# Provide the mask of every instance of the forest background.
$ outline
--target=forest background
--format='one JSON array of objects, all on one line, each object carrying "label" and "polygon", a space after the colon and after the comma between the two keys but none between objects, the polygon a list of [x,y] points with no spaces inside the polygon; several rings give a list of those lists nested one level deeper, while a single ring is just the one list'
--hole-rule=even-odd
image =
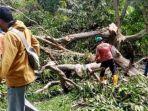
[{"label": "forest background", "polygon": [[[120,31],[125,37],[134,36],[133,38],[129,39],[135,51],[135,61],[137,61],[143,57],[148,55],[148,34],[147,36],[148,28],[148,2],[145,0],[0,0],[0,4],[3,6],[9,6],[13,11],[14,17],[18,20],[23,21],[26,25],[39,40],[42,47],[41,54],[40,58],[42,66],[46,65],[47,61],[52,60],[59,64],[86,64],[90,62],[88,59],[90,55],[95,54],[95,49],[93,48],[96,44],[95,39],[96,31],[98,31],[109,26],[109,24],[114,23],[119,27]],[[73,74],[69,78],[73,80],[73,81],[84,89],[80,91],[74,87],[68,94],[61,93],[62,88],[59,84],[59,77],[54,71],[49,68],[45,69],[39,76],[39,78],[37,81],[30,85],[27,94],[27,99],[31,101],[39,110],[44,111],[71,111],[75,110],[80,111],[124,111],[148,111],[148,85],[147,78],[141,75],[138,75],[128,78],[128,82],[123,81],[123,71],[119,66],[120,80],[120,88],[116,98],[114,95],[114,88],[111,83],[106,86],[102,87],[95,82],[94,78],[89,78],[87,72],[83,72],[83,76],[81,79]],[[85,38],[81,39],[77,39],[73,41],[60,43],[61,44],[55,44],[59,47],[48,45],[43,39],[47,38],[54,41],[66,37],[71,34],[80,34],[83,32],[93,32],[93,34]],[[39,93],[34,92],[46,85],[50,81],[58,81],[57,84]],[[1,96],[0,100],[0,111],[5,111],[6,107],[6,96]],[[116,46],[124,57],[125,53],[122,49],[127,46],[119,41],[119,45],[112,43]],[[67,50],[72,50],[72,53],[79,53],[81,54],[60,54],[64,52],[58,49],[63,48]],[[6,87],[4,84],[0,86],[0,92],[6,92]],[[46,52],[50,52],[44,49],[47,48],[51,49],[51,55]],[[53,47],[58,48],[53,51]],[[81,53],[85,55],[82,58]],[[143,62],[141,66],[143,68]],[[97,71],[96,74],[100,74]],[[104,36],[105,38],[104,34],[100,33]]]}]

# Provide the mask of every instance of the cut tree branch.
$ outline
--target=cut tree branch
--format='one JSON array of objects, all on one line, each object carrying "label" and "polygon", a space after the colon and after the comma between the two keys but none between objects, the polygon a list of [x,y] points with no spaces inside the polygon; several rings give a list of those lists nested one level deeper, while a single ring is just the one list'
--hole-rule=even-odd
[{"label": "cut tree branch", "polygon": [[[66,85],[66,81],[67,82],[75,86],[76,88],[81,89],[81,87],[79,86],[74,82],[66,77],[65,73],[56,66],[57,65],[52,64],[48,66],[51,68],[49,69],[55,70],[53,71],[57,72],[58,75],[60,79],[62,87],[64,87],[66,87],[62,85]],[[63,89],[64,89],[65,88],[63,88]]]},{"label": "cut tree branch", "polygon": [[95,36],[96,35],[100,35],[104,37],[108,37],[109,36],[109,32],[107,27],[105,28],[103,28],[97,31],[84,32],[76,34],[71,34],[61,38],[57,39],[58,42],[63,44],[71,42],[76,40],[83,39],[84,39]]},{"label": "cut tree branch", "polygon": [[64,48],[62,45],[58,44],[56,44],[45,39],[38,36],[35,36],[37,39],[49,45],[54,47],[55,48],[59,49],[60,50],[68,51],[68,49]]},{"label": "cut tree branch", "polygon": [[[66,51],[60,50],[50,49],[49,47],[45,47],[41,46],[41,48],[40,46],[41,50],[48,54],[50,57],[54,57],[55,58],[61,56],[71,56],[75,55],[80,57],[84,57],[86,55],[83,53],[75,52],[70,50]],[[52,58],[52,60],[53,60],[53,59]]]},{"label": "cut tree branch", "polygon": [[[96,63],[92,63],[88,64],[66,64],[56,65],[56,68],[57,66],[60,70],[64,71],[68,70],[67,71],[69,70],[74,71],[79,77],[83,77],[82,76],[83,71],[88,71],[90,73],[94,71],[95,70],[100,70],[100,64]],[[51,65],[50,66],[51,62],[50,60],[50,62],[43,66],[42,67],[40,71],[38,72],[39,74],[44,73],[42,72],[46,69],[49,69]]]},{"label": "cut tree branch", "polygon": [[54,86],[55,85],[59,85],[60,83],[60,81],[51,81],[47,83],[43,88],[39,89],[36,91],[35,92],[35,93],[39,93],[42,92],[50,87]]},{"label": "cut tree branch", "polygon": [[125,36],[125,40],[132,41],[133,41],[137,40],[141,38],[145,35],[148,34],[146,31],[146,29],[142,30],[140,32],[133,35],[127,36]]},{"label": "cut tree branch", "polygon": [[[91,63],[89,64],[66,64],[56,65],[56,67],[60,69],[62,71],[70,70],[75,72],[79,77],[83,77],[82,76],[83,71],[87,71],[91,74],[92,72],[96,70],[100,70],[100,64],[96,63]],[[130,62],[129,60],[124,58],[119,51],[115,48],[113,48],[112,51],[115,62],[125,70],[128,68]],[[139,71],[134,67],[130,69],[129,72],[130,75],[141,74],[141,72]],[[41,73],[46,69],[50,68],[50,64],[45,65],[47,66],[43,66],[39,73]],[[94,56],[93,54],[92,56]]]}]

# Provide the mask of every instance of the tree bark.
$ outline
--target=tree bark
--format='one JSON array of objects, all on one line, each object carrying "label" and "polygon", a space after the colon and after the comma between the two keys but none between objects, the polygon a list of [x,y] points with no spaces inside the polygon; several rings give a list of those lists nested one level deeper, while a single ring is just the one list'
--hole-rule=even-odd
[{"label": "tree bark", "polygon": [[[50,40],[46,40],[50,37],[46,36],[48,37],[42,36],[36,36],[38,40],[39,40],[44,43],[58,50],[62,50],[65,51],[70,52],[74,53],[73,52],[69,50],[64,47],[62,47],[69,43],[77,40],[90,38],[94,38],[96,36],[94,35],[99,35],[106,39],[108,39],[111,44],[116,46],[119,49],[121,41],[123,41],[123,42],[127,40],[130,41],[135,41],[143,37],[144,37],[144,35],[148,34],[148,32],[144,29],[137,33],[136,34],[127,36],[123,35],[122,34],[120,31],[116,30],[110,30],[110,27],[107,27],[103,28],[99,30],[95,31],[85,32],[75,34],[71,34],[64,37],[58,39],[54,39],[54,41],[58,43],[58,45],[54,43],[50,42]],[[75,54],[82,54],[80,53],[76,53],[75,51]],[[117,35],[113,35],[114,32]],[[42,49],[44,50],[43,47]]]},{"label": "tree bark", "polygon": [[[65,70],[69,71],[69,70],[73,71],[80,77],[82,77],[82,75],[84,71],[88,71],[89,75],[90,74],[94,71],[96,70],[100,70],[100,64],[96,63],[91,63],[89,64],[67,64],[55,65],[56,67],[57,68],[62,71],[67,71]],[[124,58],[119,51],[115,48],[113,48],[112,51],[115,62],[126,71],[126,70],[128,67],[130,62],[129,60]],[[142,72],[137,69],[135,68],[137,67],[133,67],[129,70],[129,74],[131,75],[142,74]],[[50,64],[46,64],[48,65],[43,66],[40,73],[44,72],[42,71],[49,68],[50,68]]]},{"label": "tree bark", "polygon": [[142,38],[143,36],[144,38],[144,35],[148,34],[148,33],[145,28],[144,30],[142,30],[139,32],[133,35],[128,36],[124,36],[123,41],[126,40],[131,41],[135,41]]},{"label": "tree bark", "polygon": [[96,35],[100,35],[104,37],[109,37],[109,34],[108,27],[104,27],[106,28],[99,29],[95,31],[85,32],[80,33],[76,34],[71,34],[61,38],[55,40],[59,43],[64,44],[68,44],[70,42],[76,41],[77,40],[84,39],[92,37]]},{"label": "tree bark", "polygon": [[36,91],[35,92],[35,93],[39,93],[42,92],[50,87],[54,86],[55,85],[59,85],[60,83],[60,81],[51,81],[47,83],[43,88],[39,89]]},{"label": "tree bark", "polygon": [[115,11],[115,19],[117,27],[120,28],[120,22],[119,9],[119,0],[113,0],[113,4]]}]

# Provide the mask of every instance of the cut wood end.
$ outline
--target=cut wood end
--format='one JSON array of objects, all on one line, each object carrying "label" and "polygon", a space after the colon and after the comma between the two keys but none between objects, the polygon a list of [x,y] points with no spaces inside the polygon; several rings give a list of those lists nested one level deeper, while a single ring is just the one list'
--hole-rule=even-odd
[{"label": "cut wood end", "polygon": [[113,23],[112,22],[109,26],[109,30],[112,31],[114,31],[116,33],[118,29],[118,27]]}]

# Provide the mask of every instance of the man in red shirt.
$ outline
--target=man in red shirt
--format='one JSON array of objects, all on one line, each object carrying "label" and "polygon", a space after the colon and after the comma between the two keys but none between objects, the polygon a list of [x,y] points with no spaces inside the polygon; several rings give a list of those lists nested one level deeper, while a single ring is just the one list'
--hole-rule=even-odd
[{"label": "man in red shirt", "polygon": [[101,62],[101,67],[100,80],[102,83],[105,79],[105,76],[104,78],[106,68],[107,68],[109,67],[112,73],[112,80],[114,85],[116,86],[118,83],[118,77],[117,70],[113,57],[111,50],[112,45],[109,44],[104,42],[102,38],[103,37],[96,36],[96,42],[98,42],[98,44],[96,50],[96,55],[95,60]]}]

